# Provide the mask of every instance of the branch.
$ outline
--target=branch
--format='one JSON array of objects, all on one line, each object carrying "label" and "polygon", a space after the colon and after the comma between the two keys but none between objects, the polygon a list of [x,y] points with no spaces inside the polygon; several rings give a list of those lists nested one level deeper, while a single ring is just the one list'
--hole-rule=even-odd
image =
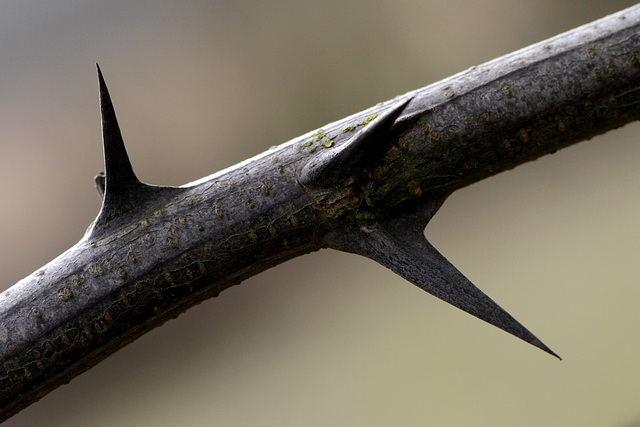
[{"label": "branch", "polygon": [[194,305],[262,271],[294,257],[326,247],[364,255],[379,262],[426,291],[554,355],[552,351],[462,275],[423,236],[424,227],[452,191],[640,118],[640,5],[601,20],[495,60],[313,131],[235,166],[181,187],[159,187],[141,183],[134,173],[126,153],[109,94],[99,70],[106,175],[96,179],[104,201],[98,217],[78,244],[0,295],[0,420],[6,419],[142,335]]}]

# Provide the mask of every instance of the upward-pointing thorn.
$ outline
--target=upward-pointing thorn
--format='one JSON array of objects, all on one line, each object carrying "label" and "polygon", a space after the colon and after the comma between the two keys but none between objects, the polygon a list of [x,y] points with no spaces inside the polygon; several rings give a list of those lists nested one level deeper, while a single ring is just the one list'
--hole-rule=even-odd
[{"label": "upward-pointing thorn", "polygon": [[111,99],[104,79],[98,64],[96,64],[99,83],[101,115],[102,125],[102,133],[106,178],[105,203],[115,201],[110,199],[116,198],[133,191],[141,185],[133,170],[125,148]]},{"label": "upward-pointing thorn", "polygon": [[103,199],[101,210],[90,234],[95,237],[125,222],[131,213],[141,212],[145,204],[158,202],[162,197],[171,197],[181,190],[177,188],[154,186],[141,183],[135,175],[125,148],[115,113],[109,93],[99,66],[96,64],[98,73],[102,127],[102,134],[105,168],[105,173],[96,177],[97,188]]}]

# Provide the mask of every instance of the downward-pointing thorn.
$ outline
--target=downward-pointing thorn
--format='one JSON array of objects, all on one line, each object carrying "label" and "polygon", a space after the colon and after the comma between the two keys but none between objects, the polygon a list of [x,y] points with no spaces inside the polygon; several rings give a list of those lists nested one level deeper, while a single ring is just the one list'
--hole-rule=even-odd
[{"label": "downward-pointing thorn", "polygon": [[[428,242],[423,233],[423,228],[426,221],[425,212],[416,212],[409,215],[399,215],[391,219],[365,226],[349,226],[330,233],[324,237],[324,244],[328,247],[365,256],[385,266],[420,288],[450,304],[515,336],[560,359],[561,358],[490,298],[474,285]],[[439,200],[426,210],[428,216],[433,215],[441,203]]]}]

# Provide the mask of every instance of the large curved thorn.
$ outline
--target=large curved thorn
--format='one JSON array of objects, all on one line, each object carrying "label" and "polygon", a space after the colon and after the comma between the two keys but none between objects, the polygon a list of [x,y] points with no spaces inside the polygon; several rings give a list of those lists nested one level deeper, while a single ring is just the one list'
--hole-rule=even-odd
[{"label": "large curved thorn", "polygon": [[365,256],[385,266],[417,286],[440,299],[525,341],[560,359],[560,357],[545,345],[541,341],[472,283],[427,241],[422,231],[425,223],[425,214],[416,215],[403,215],[386,222],[338,233],[332,233],[326,237],[325,244],[329,247]]}]

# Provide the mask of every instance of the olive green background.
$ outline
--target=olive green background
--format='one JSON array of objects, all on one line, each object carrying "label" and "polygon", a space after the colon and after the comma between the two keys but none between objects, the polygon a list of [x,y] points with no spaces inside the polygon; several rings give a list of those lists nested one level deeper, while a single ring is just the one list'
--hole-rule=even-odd
[{"label": "olive green background", "polygon": [[[329,250],[295,259],[228,290],[147,335],[6,422],[6,426],[391,426],[640,426],[640,262],[640,148],[637,123],[460,190],[447,201],[425,232],[432,242],[473,281],[565,359],[558,360],[434,298],[371,261]],[[144,182],[177,186],[212,173],[329,122],[631,5],[633,1],[472,0],[292,1],[52,1],[3,0],[0,17],[0,283],[2,290],[56,257],[79,239],[100,208],[92,177],[102,169],[95,61],[101,62],[134,167]]]}]

